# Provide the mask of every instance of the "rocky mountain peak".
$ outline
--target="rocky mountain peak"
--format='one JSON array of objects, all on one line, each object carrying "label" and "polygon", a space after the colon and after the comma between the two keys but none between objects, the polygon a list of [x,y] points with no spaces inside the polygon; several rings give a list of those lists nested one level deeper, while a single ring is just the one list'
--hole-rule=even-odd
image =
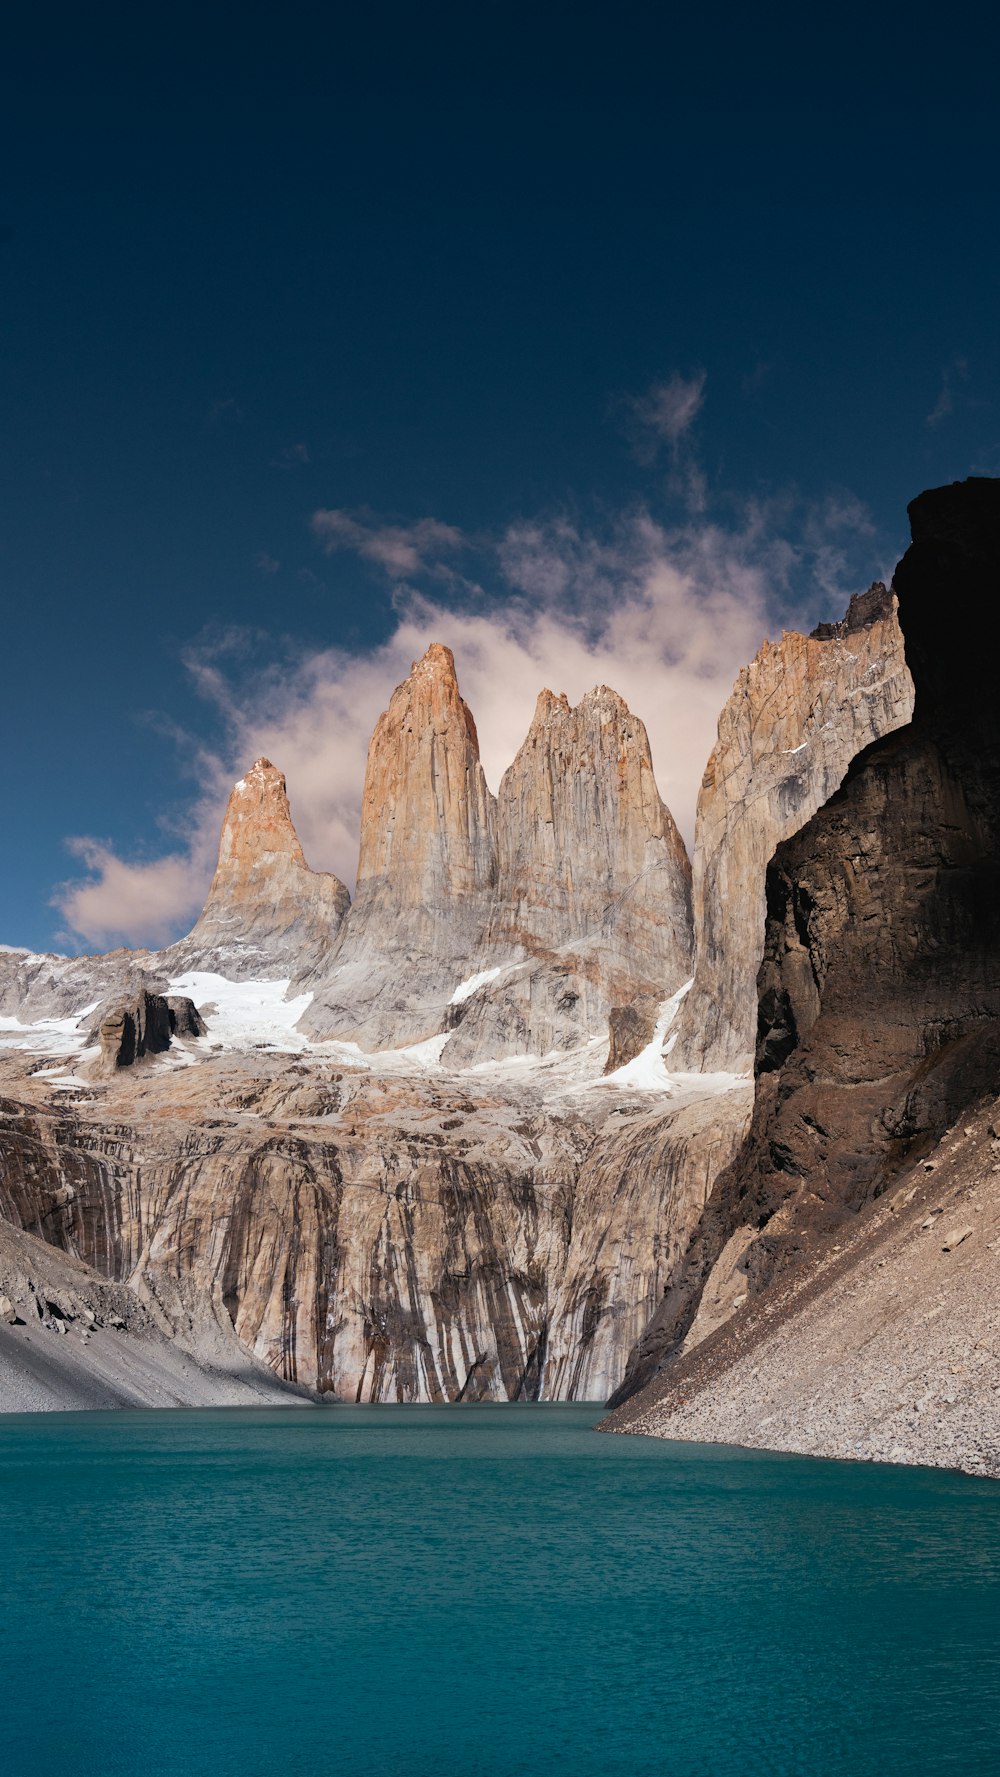
[{"label": "rocky mountain peak", "polygon": [[894,608],[894,595],[884,582],[878,581],[872,583],[866,592],[852,595],[844,618],[836,622],[821,622],[810,634],[810,640],[828,640],[856,633],[892,616]]},{"label": "rocky mountain peak", "polygon": [[526,738],[500,785],[497,814],[498,885],[484,956],[489,960],[529,959],[529,966],[503,976],[471,1006],[452,1044],[453,1055],[478,1060],[488,1053],[545,1052],[607,1029],[610,1008],[643,997],[658,1002],[680,987],[689,971],[691,944],[690,868],[684,844],[656,786],[646,729],[617,692],[604,685],[591,689],[572,707],[564,694],[542,691]]},{"label": "rocky mountain peak", "polygon": [[574,707],[562,693],[541,692],[527,737],[501,784],[498,806],[498,838],[501,900],[516,904],[527,901],[559,911],[562,942],[591,930],[598,915],[597,900],[604,906],[609,892],[619,893],[632,878],[643,877],[662,860],[648,851],[662,845],[671,865],[685,880],[689,873],[684,845],[656,787],[646,729],[618,693],[603,684],[588,691]]},{"label": "rocky mountain peak", "polygon": [[221,835],[218,864],[218,873],[240,873],[257,869],[265,857],[275,855],[292,857],[305,869],[305,859],[292,819],[284,774],[263,755],[234,786],[228,802]]},{"label": "rocky mountain peak", "polygon": [[433,643],[394,692],[377,724],[369,748],[362,807],[358,887],[359,906],[351,925],[354,933],[363,922],[364,910],[373,892],[377,893],[383,915],[404,907],[431,907],[454,897],[490,890],[495,879],[494,802],[481,768],[476,723],[460,694],[453,652],[443,644]]},{"label": "rocky mountain peak", "polygon": [[436,642],[416,661],[377,722],[369,747],[362,803],[360,849],[356,894],[331,977],[316,982],[304,976],[315,996],[305,1026],[316,1033],[345,1035],[374,1048],[415,1041],[440,1031],[451,994],[479,957],[489,920],[496,877],[495,803],[481,767],[475,722],[460,693],[452,650]]},{"label": "rocky mountain peak", "polygon": [[908,723],[913,710],[913,691],[894,594],[880,582],[853,599],[843,620],[819,625],[809,636],[788,630],[777,643],[765,642],[753,661],[742,669],[719,721],[718,737],[702,781],[696,817],[693,886],[696,957],[695,983],[683,1007],[674,1055],[676,1065],[692,1070],[748,1072],[752,1063],[757,1012],[756,979],[764,946],[764,876],[775,847],[799,828],[838,789],[853,758],[875,740]]},{"label": "rocky mountain peak", "polygon": [[571,707],[566,692],[556,693],[545,687],[538,695],[529,731],[530,733],[550,720],[554,712],[559,711],[569,713]]},{"label": "rocky mountain peak", "polygon": [[292,818],[284,774],[266,757],[260,756],[233,788],[227,805],[220,838],[217,867],[202,914],[188,938],[163,953],[163,965],[172,969],[213,968],[224,974],[291,973],[320,963],[332,948],[351,899],[346,888],[335,875],[309,869]]}]

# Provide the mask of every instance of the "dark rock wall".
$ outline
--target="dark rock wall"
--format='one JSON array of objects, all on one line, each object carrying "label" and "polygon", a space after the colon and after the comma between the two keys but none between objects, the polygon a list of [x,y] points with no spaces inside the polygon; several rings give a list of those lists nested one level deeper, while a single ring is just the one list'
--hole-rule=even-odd
[{"label": "dark rock wall", "polygon": [[1000,595],[1000,481],[974,480],[925,493],[910,506],[913,542],[893,581],[916,697],[912,725],[872,744],[855,760],[842,787],[795,836],[778,847],[768,871],[765,954],[760,972],[755,1106],[749,1135],[735,1162],[720,1175],[700,1227],[630,1365],[623,1399],[674,1356],[692,1321],[705,1280],[728,1239],[741,1227],[759,1230],[744,1262],[751,1295],[793,1268],[880,1193],[901,1163],[929,1148],[983,1092],[1000,1090],[1000,719],[991,654],[979,629]]}]

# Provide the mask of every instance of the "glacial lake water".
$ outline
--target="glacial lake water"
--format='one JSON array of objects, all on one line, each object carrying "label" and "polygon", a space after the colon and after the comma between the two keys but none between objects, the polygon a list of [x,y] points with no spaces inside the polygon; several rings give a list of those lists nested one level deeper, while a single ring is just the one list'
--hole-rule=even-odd
[{"label": "glacial lake water", "polygon": [[25,1415],[0,1417],[0,1768],[6,1777],[565,1777],[815,1777],[1000,1772],[1000,1485],[952,1475],[594,1435],[598,1406],[526,1405]]}]

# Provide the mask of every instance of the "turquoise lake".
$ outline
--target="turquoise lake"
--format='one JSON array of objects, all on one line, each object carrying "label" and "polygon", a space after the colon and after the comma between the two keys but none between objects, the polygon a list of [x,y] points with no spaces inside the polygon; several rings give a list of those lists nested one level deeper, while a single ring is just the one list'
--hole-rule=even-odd
[{"label": "turquoise lake", "polygon": [[1000,1764],[1000,1485],[928,1470],[835,1463],[592,1433],[598,1406],[522,1405],[28,1415],[0,1417],[0,1769],[6,1777],[532,1777],[713,1777],[799,1774],[998,1773]]}]

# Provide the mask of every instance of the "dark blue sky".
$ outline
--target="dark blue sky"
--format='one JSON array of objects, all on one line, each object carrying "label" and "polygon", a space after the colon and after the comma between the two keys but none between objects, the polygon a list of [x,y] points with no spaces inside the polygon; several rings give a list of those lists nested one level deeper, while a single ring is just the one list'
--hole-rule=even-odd
[{"label": "dark blue sky", "polygon": [[[905,540],[905,503],[924,486],[972,473],[1000,473],[997,26],[989,11],[874,8],[678,9],[647,4],[221,5],[6,9],[0,231],[0,562],[7,865],[0,890],[0,939],[43,946],[67,928],[50,902],[54,885],[77,871],[65,838],[94,834],[127,857],[154,856],[199,789],[190,736],[218,745],[219,709],[200,698],[182,660],[187,648],[236,624],[251,632],[253,664],[335,645],[363,653],[394,630],[400,588],[357,552],[324,553],[309,519],[321,507],[406,527],[429,515],[484,542],[521,520],[563,514],[595,536],[641,505],[663,523],[739,524],[748,499],[800,528],[828,499],[863,501],[871,524],[843,542],[847,589],[890,564]],[[683,448],[697,444],[698,500],[681,486],[695,456],[637,443],[633,402],[654,386],[704,377],[702,403]],[[813,559],[797,554],[785,596],[816,615]]]}]

